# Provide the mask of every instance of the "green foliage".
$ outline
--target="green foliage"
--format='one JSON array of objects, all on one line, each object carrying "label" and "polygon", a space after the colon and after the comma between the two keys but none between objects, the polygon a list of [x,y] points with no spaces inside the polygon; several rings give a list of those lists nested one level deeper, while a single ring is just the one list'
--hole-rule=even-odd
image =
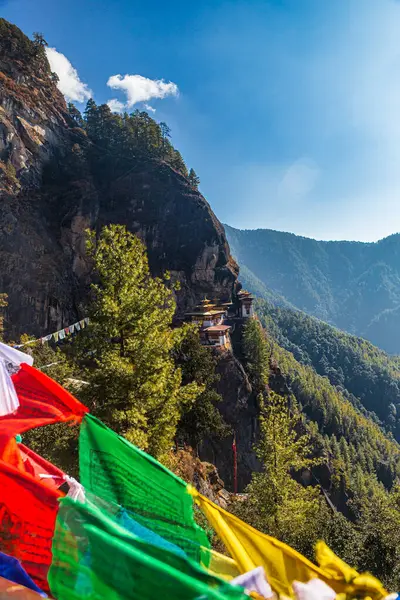
[{"label": "green foliage", "polygon": [[42,34],[38,32],[33,32],[33,55],[39,60],[47,63],[45,48],[49,45]]},{"label": "green foliage", "polygon": [[275,307],[269,303],[261,301],[258,307],[259,315],[270,332],[281,346],[293,353],[296,359],[304,365],[311,365],[319,375],[325,376],[357,407],[376,421],[382,423],[388,432],[392,432],[396,439],[400,439],[400,357],[391,357],[365,340],[345,333],[301,312]]},{"label": "green foliage", "polygon": [[[393,367],[391,359],[364,341],[359,340],[356,348],[341,347],[342,341],[329,337],[335,330],[297,313],[260,304],[259,313],[268,330],[264,334],[256,320],[247,324],[243,335],[246,352],[246,367],[253,385],[259,383],[261,408],[261,440],[256,451],[263,465],[263,472],[254,474],[247,490],[247,500],[235,503],[238,514],[262,530],[278,537],[312,558],[312,546],[316,539],[322,539],[345,560],[360,570],[369,570],[383,581],[390,590],[400,586],[399,559],[399,544],[400,494],[398,483],[400,476],[400,447],[369,415],[364,408],[350,399],[347,390],[331,384],[328,377],[319,375],[311,365],[305,344],[309,321],[318,328],[311,342],[330,349],[329,357],[336,356],[334,348],[348,357],[350,350],[355,352],[353,359],[358,365],[362,357],[378,360],[389,370]],[[276,341],[288,343],[294,335],[303,340],[302,345],[291,347],[299,353],[302,349],[302,364]],[[298,483],[302,469],[311,474],[308,480],[313,486],[304,487]],[[343,334],[345,342],[355,339]]]},{"label": "green foliage", "polygon": [[313,240],[287,233],[264,229],[240,231],[225,225],[226,233],[231,250],[241,269],[246,266],[245,285],[250,291],[261,294],[265,299],[275,301],[270,295],[278,296],[278,305],[291,305],[351,333],[366,337],[390,353],[400,353],[400,271],[398,258],[400,235],[396,234],[373,244],[354,242],[328,242]]},{"label": "green foliage", "polygon": [[243,349],[246,362],[246,369],[249,374],[256,394],[265,394],[269,376],[269,360],[270,352],[267,346],[267,340],[264,332],[259,322],[255,319],[249,319],[244,327],[243,338]]},{"label": "green foliage", "polygon": [[[113,113],[106,104],[98,106],[93,99],[89,99],[84,113],[83,124],[92,143],[89,147],[89,157],[97,179],[104,180],[111,175],[119,175],[122,169],[126,169],[127,162],[133,158],[140,157],[163,160],[187,178],[188,171],[180,153],[172,145],[170,141],[170,130],[165,123],[158,123],[145,111],[136,110],[130,114],[121,115]],[[71,115],[78,125],[82,126],[80,119],[76,113],[76,109],[70,109]]]},{"label": "green foliage", "polygon": [[180,342],[175,352],[175,361],[180,367],[182,371],[182,379],[185,384],[194,381],[204,390],[199,394],[191,408],[183,414],[179,424],[177,436],[178,440],[195,448],[206,438],[220,439],[227,436],[231,432],[231,428],[227,425],[217,407],[222,398],[215,388],[220,376],[216,375],[217,357],[210,348],[204,347],[201,343],[197,329],[190,328],[185,336]]},{"label": "green foliage", "polygon": [[89,237],[88,250],[94,261],[99,283],[93,285],[94,300],[90,312],[91,323],[87,335],[81,335],[83,358],[89,349],[92,354],[84,378],[90,385],[82,389],[81,396],[96,415],[116,431],[140,447],[159,457],[165,455],[172,445],[178,422],[183,411],[190,407],[201,390],[195,383],[182,384],[182,374],[180,368],[176,368],[171,353],[185,331],[170,327],[175,308],[173,293],[161,279],[151,277],[145,247],[142,242],[121,226],[104,227],[97,241],[93,232]]},{"label": "green foliage", "polygon": [[259,530],[278,538],[295,547],[307,555],[311,554],[319,533],[315,526],[319,522],[320,500],[318,488],[309,487],[305,488],[292,477],[292,473],[308,469],[316,462],[311,456],[312,447],[310,443],[310,436],[306,433],[296,433],[301,422],[301,416],[295,404],[289,408],[285,399],[271,392],[266,403],[262,407],[260,420],[261,440],[257,448],[257,455],[263,465],[263,472],[253,473],[252,480],[246,490],[248,500],[237,505],[241,516]]},{"label": "green foliage", "polygon": [[359,499],[359,518],[357,524],[358,533],[362,541],[363,552],[360,561],[363,569],[378,574],[383,583],[390,589],[397,589],[400,582],[400,494],[399,486],[395,487],[389,495],[382,489],[378,489],[370,496],[365,496]]},{"label": "green foliage", "polygon": [[34,32],[33,35],[33,42],[35,46],[40,47],[47,47],[48,45],[47,41],[44,38],[43,34],[39,32]]},{"label": "green foliage", "polygon": [[188,175],[188,178],[190,185],[196,189],[198,189],[199,183],[200,185],[200,180],[193,168],[191,168]]},{"label": "green foliage", "polygon": [[5,166],[5,171],[7,175],[11,180],[15,182],[17,181],[16,174],[16,170],[14,166],[11,162],[12,161],[8,160]]},{"label": "green foliage", "polygon": [[15,52],[18,48],[18,51],[26,55],[33,55],[34,51],[34,44],[20,29],[3,18],[0,18],[0,37],[2,50],[10,52]]},{"label": "green foliage", "polygon": [[73,120],[77,127],[79,127],[83,128],[84,126],[84,120],[80,112],[72,102],[69,102],[67,106],[68,112],[70,116]]}]

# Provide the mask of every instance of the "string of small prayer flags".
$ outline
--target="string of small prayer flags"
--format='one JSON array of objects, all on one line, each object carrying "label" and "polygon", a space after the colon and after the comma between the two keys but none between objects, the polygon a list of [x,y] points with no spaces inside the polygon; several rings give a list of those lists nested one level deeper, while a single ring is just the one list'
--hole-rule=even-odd
[{"label": "string of small prayer flags", "polygon": [[30,344],[39,343],[39,342],[43,344],[52,341],[57,342],[64,339],[68,336],[75,333],[80,331],[86,327],[89,323],[89,318],[87,317],[58,331],[53,333],[37,339],[31,340],[23,344],[15,345],[14,348],[20,348]]}]

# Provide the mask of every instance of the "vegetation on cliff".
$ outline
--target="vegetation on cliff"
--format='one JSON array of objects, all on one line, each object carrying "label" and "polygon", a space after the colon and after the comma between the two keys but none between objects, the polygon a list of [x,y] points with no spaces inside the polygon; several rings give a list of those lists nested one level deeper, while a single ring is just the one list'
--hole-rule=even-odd
[{"label": "vegetation on cliff", "polygon": [[192,168],[189,172],[179,151],[174,148],[170,140],[171,132],[167,124],[163,122],[159,123],[149,116],[148,112],[136,109],[132,114],[125,113],[121,115],[113,112],[107,104],[98,105],[91,98],[87,103],[83,116],[72,103],[68,103],[69,114],[77,129],[87,136],[81,138],[80,142],[74,145],[69,167],[74,169],[78,166],[81,170],[85,168],[85,159],[89,162],[92,173],[100,183],[120,175],[125,172],[132,159],[144,158],[162,160],[188,179],[189,184],[197,190],[200,180]]},{"label": "vegetation on cliff", "polygon": [[376,422],[382,425],[387,432],[391,432],[396,439],[400,441],[400,357],[388,355],[364,339],[349,335],[319,320],[308,316],[301,312],[275,306],[268,302],[261,301],[257,310],[264,325],[279,345],[292,353],[298,362],[304,365],[312,366],[319,375],[327,377],[332,385],[357,407]]},{"label": "vegetation on cliff", "polygon": [[[92,231],[88,239],[88,250],[94,262],[97,281],[92,287],[92,300],[88,309],[91,325],[63,347],[63,352],[52,350],[48,345],[35,349],[36,366],[46,365],[46,372],[64,384],[75,380],[74,393],[92,412],[117,432],[159,459],[165,460],[176,439],[182,439],[187,443],[198,444],[207,434],[217,437],[224,436],[229,430],[215,406],[221,397],[214,391],[216,359],[211,352],[200,345],[198,333],[192,326],[172,327],[172,320],[176,307],[172,288],[167,273],[164,280],[150,276],[145,245],[122,226],[112,225],[103,228],[98,238]],[[56,428],[44,428],[27,434],[27,439],[34,449],[61,465],[69,472],[75,470],[76,431],[63,425]]]},{"label": "vegetation on cliff", "polygon": [[93,300],[89,312],[91,328],[80,337],[82,362],[92,352],[83,378],[90,384],[82,389],[82,395],[85,402],[106,424],[133,443],[159,458],[166,454],[172,446],[180,415],[191,406],[202,389],[192,381],[183,386],[181,369],[175,365],[171,352],[186,333],[186,328],[171,328],[172,320],[176,308],[173,293],[165,281],[150,275],[145,245],[122,226],[108,226],[103,229],[98,239],[92,234],[88,242],[88,251],[94,262],[99,282],[92,285]]},{"label": "vegetation on cliff", "polygon": [[312,366],[301,365],[291,353],[280,347],[270,333],[264,331],[256,319],[247,324],[244,336],[247,369],[253,382],[260,389],[261,415],[261,439],[257,451],[264,465],[262,474],[255,473],[247,490],[249,495],[246,501],[237,503],[236,511],[265,532],[275,534],[311,557],[313,544],[319,537],[325,539],[337,553],[352,564],[371,571],[393,589],[400,585],[399,558],[400,512],[398,479],[400,475],[400,447],[390,436],[386,436],[380,427],[353,405],[328,379],[317,374]]}]

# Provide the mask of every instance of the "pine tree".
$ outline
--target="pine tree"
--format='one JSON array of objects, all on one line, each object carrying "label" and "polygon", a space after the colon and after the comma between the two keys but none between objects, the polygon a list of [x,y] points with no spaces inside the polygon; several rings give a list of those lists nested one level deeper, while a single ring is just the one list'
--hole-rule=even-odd
[{"label": "pine tree", "polygon": [[129,440],[159,458],[165,455],[172,445],[178,422],[182,412],[190,406],[202,389],[192,382],[182,387],[182,371],[175,366],[171,353],[184,331],[170,328],[175,309],[174,294],[162,280],[151,276],[144,244],[121,225],[104,227],[97,241],[92,231],[88,243],[88,250],[94,261],[99,283],[93,285],[94,300],[90,312],[91,324],[87,336],[81,336],[89,342],[92,358],[85,379],[91,384],[83,391],[87,403],[102,420]]},{"label": "pine tree", "polygon": [[190,185],[196,189],[198,189],[199,183],[200,185],[200,180],[193,168],[191,168],[189,172],[188,178]]},{"label": "pine tree", "polygon": [[175,150],[171,147],[171,152],[169,158],[168,156],[168,161],[171,166],[177,171],[181,173],[183,176],[187,177],[188,173],[187,168],[181,155],[179,151]]},{"label": "pine tree", "polygon": [[246,369],[250,376],[252,384],[255,390],[256,394],[265,394],[268,383],[269,371],[269,354],[266,341],[265,334],[259,322],[255,319],[249,319],[245,325],[243,333],[243,347],[246,364]]},{"label": "pine tree", "polygon": [[397,483],[389,495],[381,488],[377,488],[371,493],[360,498],[360,515],[358,527],[362,542],[362,553],[360,566],[362,570],[369,571],[378,576],[389,589],[397,589],[400,583],[400,489]]},{"label": "pine tree", "polygon": [[38,32],[34,32],[33,35],[33,42],[35,46],[44,48],[48,46],[48,44],[44,37],[42,33]]},{"label": "pine tree", "polygon": [[87,102],[84,113],[84,119],[88,135],[92,138],[96,139],[99,135],[98,126],[98,108],[96,103],[91,97]]},{"label": "pine tree", "polygon": [[293,478],[293,474],[309,468],[317,462],[311,458],[311,448],[309,435],[297,432],[302,426],[297,406],[293,405],[290,410],[285,399],[271,391],[266,404],[262,406],[262,414],[260,418],[261,440],[255,452],[263,466],[262,473],[253,473],[251,482],[247,488],[248,500],[243,503],[238,503],[240,515],[256,528],[282,540],[308,555],[312,554],[312,547],[318,536],[319,515],[321,507],[318,488],[304,487]]},{"label": "pine tree", "polygon": [[216,372],[217,360],[211,349],[203,346],[197,330],[189,330],[175,352],[175,360],[181,368],[184,382],[195,381],[204,388],[189,411],[183,415],[178,427],[178,440],[184,442],[195,448],[206,438],[219,439],[226,437],[231,432],[231,428],[226,423],[217,407],[222,398],[215,388],[219,378]]},{"label": "pine tree", "polygon": [[83,128],[84,126],[84,120],[80,112],[72,102],[69,102],[67,106],[69,115],[73,120],[75,123],[77,127]]}]

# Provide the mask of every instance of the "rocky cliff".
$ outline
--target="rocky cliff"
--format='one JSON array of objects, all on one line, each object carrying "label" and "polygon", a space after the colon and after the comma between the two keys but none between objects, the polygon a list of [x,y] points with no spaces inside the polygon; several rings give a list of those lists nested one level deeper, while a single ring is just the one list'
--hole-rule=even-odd
[{"label": "rocky cliff", "polygon": [[[9,304],[5,322],[7,338],[16,339],[22,332],[40,336],[56,330],[83,316],[91,277],[91,266],[85,254],[85,229],[89,227],[98,230],[106,223],[122,223],[146,242],[152,273],[158,275],[169,269],[173,280],[179,280],[181,285],[177,295],[177,316],[207,296],[214,300],[229,301],[237,282],[238,267],[231,257],[223,228],[203,196],[190,185],[187,178],[164,161],[148,157],[122,157],[114,175],[113,166],[104,177],[97,177],[85,152],[92,142],[72,118],[49,67],[43,46],[30,40],[17,28],[0,18],[0,292],[7,292]],[[250,384],[240,363],[231,353],[220,357],[218,390],[224,398],[219,408],[236,433],[238,448],[238,477],[240,490],[249,480],[255,458],[252,449],[257,419],[256,408]],[[230,437],[218,446],[205,445],[201,457],[215,461],[228,486],[232,486],[232,441]],[[107,155],[100,158],[107,163]]]},{"label": "rocky cliff", "polygon": [[22,332],[43,334],[66,325],[83,312],[91,268],[85,257],[84,230],[88,227],[99,229],[104,223],[123,223],[146,242],[152,272],[157,275],[168,269],[173,279],[181,281],[181,290],[177,293],[178,315],[205,296],[224,301],[230,298],[237,279],[237,266],[231,258],[223,227],[202,195],[190,185],[186,178],[163,161],[141,158],[126,160],[117,176],[99,182],[81,160],[79,170],[73,166],[81,147],[90,143],[68,114],[64,98],[58,90],[40,42],[33,43],[16,27],[0,19],[0,291],[8,294],[9,306],[5,324],[7,334],[13,338]]},{"label": "rocky cliff", "polygon": [[[217,386],[217,391],[221,394],[222,400],[218,407],[225,420],[229,425],[235,435],[237,450],[237,475],[238,491],[241,492],[250,481],[252,472],[260,470],[260,464],[254,452],[254,444],[260,440],[258,436],[259,430],[258,419],[259,411],[257,400],[247,376],[239,360],[231,352],[224,352],[219,358],[217,369],[220,379]],[[233,479],[234,459],[232,446],[233,435],[216,442],[211,440],[205,440],[200,449],[200,459],[210,462],[216,466],[227,488],[232,491],[234,487]]]}]

